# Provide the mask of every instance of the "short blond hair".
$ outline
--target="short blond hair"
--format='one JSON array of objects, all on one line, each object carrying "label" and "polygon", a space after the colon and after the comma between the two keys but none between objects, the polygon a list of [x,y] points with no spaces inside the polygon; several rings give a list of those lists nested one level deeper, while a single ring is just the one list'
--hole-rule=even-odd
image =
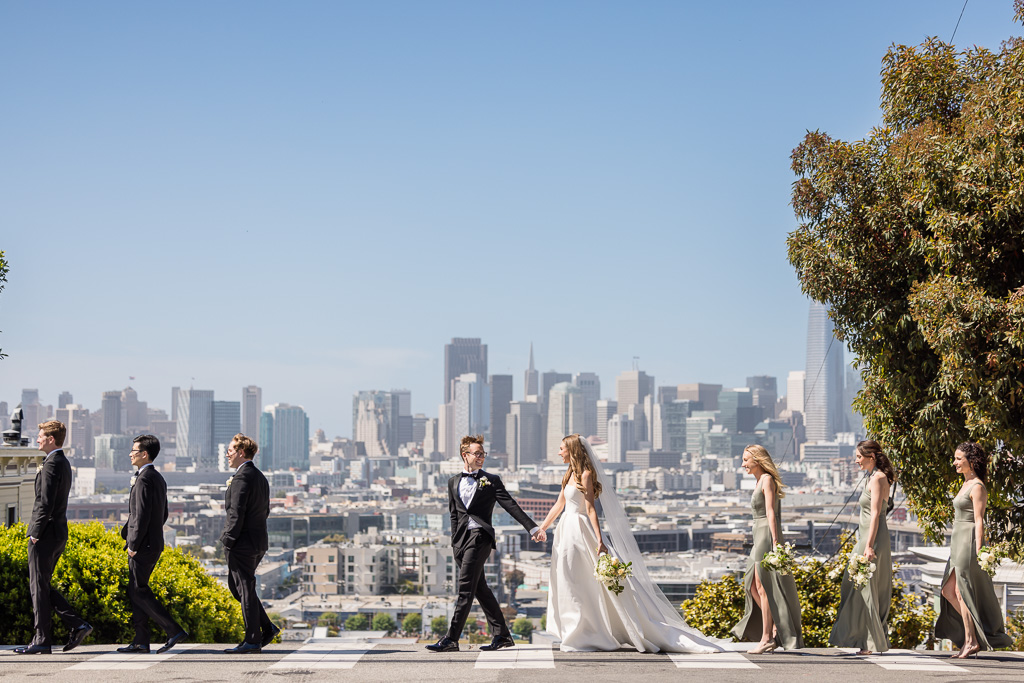
[{"label": "short blond hair", "polygon": [[484,445],[484,436],[479,434],[477,435],[470,435],[462,437],[460,444],[460,455],[463,455],[467,453],[470,446],[474,444],[479,444],[483,449]]},{"label": "short blond hair", "polygon": [[251,459],[258,453],[258,444],[252,439],[239,432],[233,437],[232,441],[245,455],[247,459]]},{"label": "short blond hair", "polygon": [[38,429],[42,431],[45,436],[53,436],[55,444],[58,448],[62,447],[66,438],[67,428],[62,422],[55,420],[50,420],[39,424]]}]

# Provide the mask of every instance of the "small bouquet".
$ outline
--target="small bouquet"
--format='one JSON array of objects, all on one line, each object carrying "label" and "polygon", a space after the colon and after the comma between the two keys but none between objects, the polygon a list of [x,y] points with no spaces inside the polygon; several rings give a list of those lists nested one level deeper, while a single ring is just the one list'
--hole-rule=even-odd
[{"label": "small bouquet", "polygon": [[865,555],[859,555],[855,554],[850,557],[848,566],[848,570],[850,577],[856,588],[861,589],[867,584],[873,575],[876,569],[876,564],[868,559]]},{"label": "small bouquet", "polygon": [[624,589],[622,582],[632,575],[632,562],[622,562],[619,558],[605,554],[599,556],[594,572],[595,578],[602,583],[605,587],[616,595],[619,595]]},{"label": "small bouquet", "polygon": [[1005,548],[999,545],[993,547],[986,545],[981,547],[977,557],[982,570],[986,572],[990,577],[994,575],[1001,561],[1006,555]]},{"label": "small bouquet", "polygon": [[765,554],[760,563],[763,569],[777,572],[781,575],[787,575],[793,573],[796,564],[793,545],[788,542],[784,544],[775,543],[771,551]]},{"label": "small bouquet", "polygon": [[486,476],[481,475],[478,480],[478,485],[481,489],[492,485]]}]

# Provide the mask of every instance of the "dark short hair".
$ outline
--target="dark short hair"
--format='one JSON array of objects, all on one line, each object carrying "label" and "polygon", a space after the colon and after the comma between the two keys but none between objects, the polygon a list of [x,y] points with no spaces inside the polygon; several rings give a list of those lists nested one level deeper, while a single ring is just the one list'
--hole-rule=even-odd
[{"label": "dark short hair", "polygon": [[972,442],[963,442],[957,446],[956,450],[962,452],[974,471],[981,481],[986,481],[987,472],[988,456],[986,452],[978,443]]},{"label": "dark short hair", "polygon": [[154,461],[157,457],[161,448],[159,440],[156,436],[149,434],[145,434],[136,437],[132,442],[138,445],[141,450],[147,453],[150,461]]}]

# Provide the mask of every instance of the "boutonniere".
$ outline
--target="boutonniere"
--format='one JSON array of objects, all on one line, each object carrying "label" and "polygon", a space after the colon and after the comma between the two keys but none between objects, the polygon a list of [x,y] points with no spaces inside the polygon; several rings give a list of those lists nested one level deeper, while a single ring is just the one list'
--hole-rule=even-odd
[{"label": "boutonniere", "polygon": [[138,478],[138,474],[131,476],[130,483],[130,487],[134,487],[136,483]]},{"label": "boutonniere", "polygon": [[230,476],[226,482],[226,486],[229,487],[231,484],[234,477],[235,476]]},{"label": "boutonniere", "polygon": [[478,480],[478,486],[482,488],[484,487],[491,486],[491,482],[484,476],[482,474]]},{"label": "boutonniere", "polygon": [[36,472],[37,474],[42,471],[43,467],[42,464],[38,464],[37,467]]}]

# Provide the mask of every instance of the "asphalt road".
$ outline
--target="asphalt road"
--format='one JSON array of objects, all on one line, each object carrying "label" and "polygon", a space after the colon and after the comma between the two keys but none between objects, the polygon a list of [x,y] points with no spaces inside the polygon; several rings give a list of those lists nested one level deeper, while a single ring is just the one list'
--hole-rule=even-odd
[{"label": "asphalt road", "polygon": [[813,680],[817,683],[868,681],[1024,681],[1024,653],[989,652],[970,660],[948,660],[948,653],[893,651],[880,656],[860,657],[833,648],[753,656],[735,652],[707,656],[644,654],[629,650],[606,653],[562,653],[546,644],[522,646],[493,653],[481,653],[477,646],[454,653],[435,654],[412,642],[384,639],[375,643],[320,642],[273,645],[258,655],[238,656],[221,654],[223,647],[206,644],[180,646],[165,655],[117,655],[111,646],[86,645],[66,654],[15,656],[11,646],[0,647],[0,680],[13,681],[47,678],[78,683],[128,681],[234,681],[254,679],[308,681],[328,680],[397,682],[508,681],[614,681],[624,683],[690,680],[713,677],[714,682]]}]

